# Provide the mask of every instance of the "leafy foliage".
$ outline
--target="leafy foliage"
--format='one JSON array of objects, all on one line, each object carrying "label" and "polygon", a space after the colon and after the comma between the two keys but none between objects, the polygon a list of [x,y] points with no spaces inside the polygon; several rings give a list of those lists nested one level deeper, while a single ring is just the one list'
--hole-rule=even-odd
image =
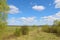
[{"label": "leafy foliage", "polygon": [[27,35],[29,32],[28,26],[22,26],[21,29],[22,35]]},{"label": "leafy foliage", "polygon": [[58,33],[56,34],[60,35],[60,21],[59,20],[55,20],[52,28],[53,33]]},{"label": "leafy foliage", "polygon": [[[7,22],[6,22],[6,19],[7,19],[7,11],[9,10],[9,6],[7,5],[7,0],[0,0],[0,35],[1,35],[0,37],[4,34],[7,27]],[[0,38],[1,39],[1,38]]]},{"label": "leafy foliage", "polygon": [[50,32],[50,27],[48,25],[44,25],[42,28],[42,31],[46,32]]},{"label": "leafy foliage", "polygon": [[20,36],[20,32],[21,32],[19,28],[16,28],[15,32],[14,33],[15,36]]},{"label": "leafy foliage", "polygon": [[7,21],[6,23],[7,15],[7,11],[9,10],[9,6],[7,4],[7,0],[0,0],[0,28],[4,28],[7,27]]},{"label": "leafy foliage", "polygon": [[60,35],[60,21],[59,20],[55,20],[53,25],[50,27],[46,26],[42,27],[42,30],[45,32],[56,33],[58,35]]}]

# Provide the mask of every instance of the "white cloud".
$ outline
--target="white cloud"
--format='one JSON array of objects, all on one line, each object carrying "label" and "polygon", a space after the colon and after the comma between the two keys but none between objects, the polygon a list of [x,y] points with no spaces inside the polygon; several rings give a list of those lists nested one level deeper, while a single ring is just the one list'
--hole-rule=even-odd
[{"label": "white cloud", "polygon": [[30,24],[36,21],[35,18],[37,17],[22,17],[18,19],[20,20],[25,24]]},{"label": "white cloud", "polygon": [[35,10],[41,11],[45,9],[45,7],[40,5],[41,6],[39,6],[36,5],[31,8]]},{"label": "white cloud", "polygon": [[60,0],[55,0],[54,4],[55,2],[55,8],[60,8]]},{"label": "white cloud", "polygon": [[43,18],[52,19],[53,20],[60,19],[60,11],[56,13],[56,14],[48,16],[44,16]]},{"label": "white cloud", "polygon": [[55,3],[59,3],[60,1],[60,0],[55,0]]},{"label": "white cloud", "polygon": [[60,20],[60,11],[55,14],[54,15],[44,16],[38,19],[37,18],[37,17],[32,16],[34,17],[26,17],[14,18],[16,17],[9,18],[8,23],[10,25],[42,25],[47,24],[52,25],[55,19],[56,20]]},{"label": "white cloud", "polygon": [[10,10],[9,11],[10,15],[11,14],[19,13],[20,11],[18,7],[17,9],[17,7],[13,5],[9,5]]},{"label": "white cloud", "polygon": [[60,20],[60,11],[56,13],[56,14],[48,16],[41,17],[41,19],[44,19],[41,21],[44,21],[48,23],[49,24],[50,23],[51,24],[56,20]]},{"label": "white cloud", "polygon": [[8,25],[13,25],[17,22],[16,21],[15,17],[11,17],[13,18],[8,19],[7,23],[8,21]]},{"label": "white cloud", "polygon": [[60,10],[57,14],[56,12],[56,16],[60,16]]},{"label": "white cloud", "polygon": [[20,20],[24,20],[25,21],[30,22],[34,21],[35,17],[26,17],[28,18],[24,17],[21,17]]},{"label": "white cloud", "polygon": [[58,18],[51,16],[43,16],[45,17],[41,17],[47,20],[56,20]]},{"label": "white cloud", "polygon": [[36,17],[26,17],[14,18],[15,17],[11,18],[8,20],[8,25],[31,25],[35,24],[36,20]]},{"label": "white cloud", "polygon": [[20,21],[18,21],[18,18],[13,17],[11,19],[10,17],[7,21],[9,26],[10,25],[20,25]]}]

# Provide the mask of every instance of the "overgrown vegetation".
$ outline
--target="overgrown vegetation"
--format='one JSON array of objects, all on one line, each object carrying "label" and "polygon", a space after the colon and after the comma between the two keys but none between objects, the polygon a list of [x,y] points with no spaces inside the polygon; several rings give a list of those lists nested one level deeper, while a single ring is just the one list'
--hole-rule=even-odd
[{"label": "overgrown vegetation", "polygon": [[19,37],[21,34],[21,30],[18,28],[17,27],[14,33],[15,36]]},{"label": "overgrown vegetation", "polygon": [[[7,19],[7,11],[9,10],[9,6],[7,4],[6,0],[0,0],[0,40],[2,40],[4,36],[8,35],[8,34],[11,35],[10,33],[12,33],[13,34],[13,38],[15,35],[16,37],[20,37],[21,35],[23,36],[23,35],[29,35],[31,37],[34,37],[33,39],[31,38],[33,40],[34,38],[37,38],[35,40],[40,40],[40,38],[42,38],[43,39],[43,37],[46,37],[44,35],[43,32],[47,32],[47,33],[56,33],[56,35],[60,35],[60,21],[57,20],[56,21],[54,21],[54,24],[52,26],[49,26],[49,25],[44,25],[44,26],[42,26],[42,31],[41,31],[38,29],[39,27],[35,25],[32,26],[31,29],[29,29],[29,26],[21,26],[21,27],[17,28],[18,26],[17,25],[14,31],[14,28],[11,28],[11,29],[10,28],[7,29],[7,22],[6,22],[6,19]],[[29,35],[29,32],[30,32],[29,30],[31,30],[33,32]],[[7,38],[10,38],[11,36],[8,37],[8,36],[7,36]],[[41,35],[43,35],[43,37],[41,37]],[[33,30],[31,30],[32,28]],[[12,31],[10,32],[10,31]],[[8,32],[6,33],[6,32]],[[7,34],[7,33],[9,33]],[[37,35],[39,35],[37,36]],[[38,37],[38,36],[40,36]],[[8,40],[10,40],[8,39]],[[13,26],[12,26],[13,27]],[[15,27],[15,26],[14,26]],[[36,29],[37,28],[37,29]],[[10,29],[10,30],[9,29]],[[38,32],[37,32],[38,31]],[[42,31],[43,31],[43,32]],[[41,32],[42,32],[42,33]],[[40,33],[41,33],[41,34]],[[59,40],[60,40],[60,39]]]},{"label": "overgrown vegetation", "polygon": [[6,23],[7,15],[7,11],[9,10],[9,6],[7,4],[7,0],[0,0],[0,40],[2,40],[3,34],[7,33],[5,32],[7,28],[7,21]]},{"label": "overgrown vegetation", "polygon": [[44,32],[55,33],[57,34],[55,35],[60,35],[60,21],[56,20],[55,20],[53,25],[51,27],[44,25],[46,26],[42,27],[42,29]]},{"label": "overgrown vegetation", "polygon": [[28,35],[29,34],[29,30],[28,26],[21,26],[21,28],[16,28],[15,33],[14,31],[14,35],[20,37],[18,36],[24,35]]},{"label": "overgrown vegetation", "polygon": [[22,35],[28,35],[29,34],[29,30],[28,26],[23,26],[22,25],[21,30]]},{"label": "overgrown vegetation", "polygon": [[44,25],[43,27],[42,25],[42,31],[47,32],[49,33],[50,31],[50,27],[48,25]]}]

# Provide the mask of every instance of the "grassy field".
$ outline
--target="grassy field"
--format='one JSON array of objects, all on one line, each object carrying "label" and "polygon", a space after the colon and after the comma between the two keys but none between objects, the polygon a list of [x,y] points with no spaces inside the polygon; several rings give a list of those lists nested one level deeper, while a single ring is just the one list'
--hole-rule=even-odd
[{"label": "grassy field", "polygon": [[30,27],[29,28],[30,32],[29,30],[29,35],[22,35],[19,37],[15,37],[13,34],[16,28],[21,28],[19,27],[9,27],[8,27],[6,32],[5,30],[5,33],[3,35],[3,39],[1,40],[60,40],[60,37],[58,37],[52,33],[48,33],[41,31],[41,27],[36,28]]}]

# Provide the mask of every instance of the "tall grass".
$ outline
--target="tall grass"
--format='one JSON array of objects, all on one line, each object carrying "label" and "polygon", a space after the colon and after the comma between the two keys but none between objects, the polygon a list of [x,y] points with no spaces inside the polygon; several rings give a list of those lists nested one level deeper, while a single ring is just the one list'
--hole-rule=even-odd
[{"label": "tall grass", "polygon": [[14,33],[15,36],[19,37],[21,34],[21,32],[19,28],[16,28],[16,29]]},{"label": "tall grass", "polygon": [[54,23],[51,27],[47,26],[42,27],[42,29],[44,32],[55,33],[57,34],[55,35],[60,35],[60,21],[54,21]]}]

